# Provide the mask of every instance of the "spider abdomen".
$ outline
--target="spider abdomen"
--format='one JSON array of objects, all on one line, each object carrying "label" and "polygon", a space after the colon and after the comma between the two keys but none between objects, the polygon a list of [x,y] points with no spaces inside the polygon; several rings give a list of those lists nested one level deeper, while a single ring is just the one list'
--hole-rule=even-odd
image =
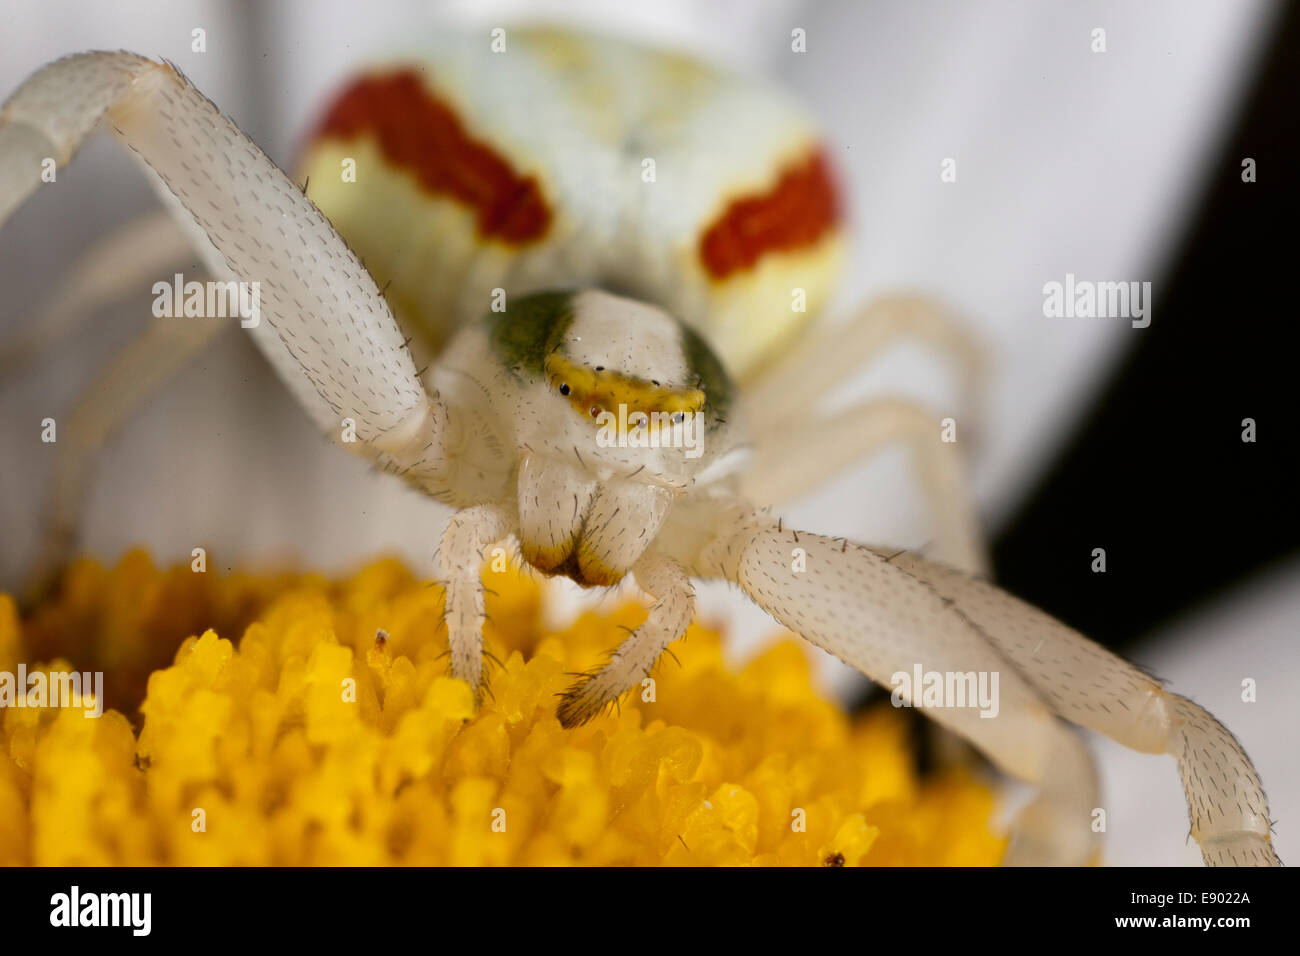
[{"label": "spider abdomen", "polygon": [[734,374],[743,378],[823,305],[837,277],[842,243],[840,202],[827,152],[800,107],[779,92],[682,56],[597,37],[546,30],[511,29],[504,52],[494,52],[487,37],[461,35],[441,39],[420,56],[374,67],[343,87],[323,113],[303,153],[296,177],[362,259],[385,292],[404,328],[433,354],[498,299],[553,288],[605,288],[658,305],[699,330]]}]

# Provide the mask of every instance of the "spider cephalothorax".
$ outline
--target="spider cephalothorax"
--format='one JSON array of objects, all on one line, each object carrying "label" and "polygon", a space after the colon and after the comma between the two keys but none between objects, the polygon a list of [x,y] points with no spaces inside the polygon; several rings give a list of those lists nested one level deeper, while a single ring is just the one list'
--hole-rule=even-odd
[{"label": "spider cephalothorax", "polygon": [[[0,110],[0,223],[38,185],[52,157],[62,166],[102,117],[139,158],[215,277],[259,283],[262,321],[247,331],[321,430],[456,510],[438,547],[452,673],[483,693],[484,558],[511,542],[534,567],[591,585],[615,584],[630,573],[654,603],[602,668],[574,682],[556,712],[565,727],[588,721],[645,678],[693,618],[693,578],[727,580],[788,628],[886,686],[915,670],[997,674],[997,707],[927,706],[927,713],[1040,793],[1017,820],[1008,861],[1085,863],[1095,857],[1098,787],[1090,754],[1062,717],[1142,751],[1173,754],[1181,768],[1194,834],[1208,863],[1276,864],[1264,791],[1246,752],[1210,713],[979,575],[983,554],[953,446],[942,442],[936,417],[908,402],[881,399],[829,414],[823,401],[858,365],[901,334],[946,346],[973,378],[976,350],[939,309],[910,297],[882,300],[841,325],[793,334],[829,292],[840,242],[837,201],[822,150],[805,116],[783,96],[694,61],[592,37],[520,30],[500,57],[479,37],[443,39],[430,70],[389,71],[345,91],[309,151],[312,199],[172,67],[128,53],[85,53],[37,71]],[[932,558],[792,529],[768,510],[858,457],[899,440],[910,448],[936,522]],[[215,334],[166,321],[110,370],[116,408]],[[78,412],[95,425],[72,432],[103,435],[99,392]],[[57,483],[65,515],[85,449]],[[176,241],[175,232],[137,236],[142,254]],[[387,296],[334,227],[367,257]],[[740,413],[762,425],[747,442]],[[339,163],[366,175],[339,178]]]},{"label": "spider cephalothorax", "polygon": [[[657,535],[673,503],[696,484],[713,484],[733,475],[743,459],[736,451],[739,423],[723,415],[733,404],[733,386],[717,358],[699,336],[660,308],[600,291],[539,293],[520,298],[458,334],[438,361],[432,381],[445,382],[451,410],[492,424],[496,443],[515,452],[514,494],[505,496],[520,522],[519,538],[525,560],[543,572],[564,574],[584,585],[610,585],[620,581]],[[500,499],[485,494],[476,504],[490,504]]]}]

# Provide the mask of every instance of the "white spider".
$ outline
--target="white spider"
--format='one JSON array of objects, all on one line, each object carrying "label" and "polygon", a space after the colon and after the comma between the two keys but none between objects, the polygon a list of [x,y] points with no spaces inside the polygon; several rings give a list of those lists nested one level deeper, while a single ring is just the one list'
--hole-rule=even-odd
[{"label": "white spider", "polygon": [[[515,543],[531,566],[591,586],[614,585],[630,572],[654,602],[644,623],[563,697],[557,716],[568,727],[590,719],[645,676],[693,618],[693,578],[729,580],[785,626],[887,687],[900,671],[998,674],[997,716],[964,706],[928,706],[928,715],[977,746],[1001,769],[1040,788],[1015,825],[1008,863],[1086,863],[1096,856],[1097,781],[1088,751],[1061,717],[1143,752],[1173,754],[1180,766],[1195,837],[1208,864],[1276,864],[1265,796],[1249,758],[1217,719],[1124,661],[979,577],[981,550],[952,449],[927,414],[903,402],[874,403],[828,419],[817,411],[830,389],[891,338],[908,334],[948,348],[973,372],[974,349],[932,309],[916,300],[886,300],[839,328],[809,330],[791,347],[791,290],[803,289],[815,313],[834,275],[838,244],[800,113],[781,97],[684,59],[570,35],[511,33],[511,55],[491,59],[478,41],[449,43],[433,61],[434,80],[409,71],[378,73],[343,95],[306,157],[313,202],[173,67],[127,53],[76,54],[39,69],[0,111],[0,223],[38,186],[47,156],[63,166],[102,118],[143,163],[214,276],[260,283],[262,323],[249,332],[320,429],[384,468],[457,509],[438,549],[453,673],[482,693],[483,562],[494,546]],[[936,516],[936,561],[788,528],[763,507],[889,441],[908,441]],[[207,340],[216,324],[162,321],[108,373],[121,410]],[[107,256],[99,278],[65,292],[63,308],[121,280],[120,269],[158,269],[169,232],[156,224]],[[113,425],[113,414],[82,408],[75,446],[88,449]],[[54,492],[67,513],[85,451],[73,451]],[[350,190],[337,174],[342,157],[368,169],[371,191]],[[644,190],[643,156],[653,156],[673,186]],[[385,108],[400,106],[395,136],[367,128]],[[496,288],[508,292],[504,311],[488,311]],[[367,257],[365,268],[334,227]],[[755,190],[769,205],[743,205]],[[394,284],[385,298],[374,278]]]}]

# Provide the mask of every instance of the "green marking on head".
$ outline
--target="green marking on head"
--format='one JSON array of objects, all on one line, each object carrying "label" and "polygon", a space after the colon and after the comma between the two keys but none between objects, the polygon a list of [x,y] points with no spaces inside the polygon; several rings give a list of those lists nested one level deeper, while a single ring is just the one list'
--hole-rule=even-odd
[{"label": "green marking on head", "polygon": [[491,345],[507,366],[528,371],[535,378],[543,378],[545,357],[558,346],[574,318],[572,305],[573,291],[538,293],[514,299],[504,312],[490,314],[491,330]]},{"label": "green marking on head", "polygon": [[683,350],[690,372],[695,378],[694,385],[704,391],[706,398],[705,411],[717,417],[725,417],[735,397],[735,386],[715,352],[695,330],[684,323],[680,323]]},{"label": "green marking on head", "polygon": [[[540,379],[545,378],[547,357],[559,348],[575,317],[573,290],[537,293],[513,299],[505,312],[489,314],[491,346],[504,364],[520,375]],[[715,352],[693,328],[676,319],[680,335],[680,345],[688,374],[688,387],[701,389],[705,394],[704,412],[711,417],[724,419],[735,398],[735,386]]]}]

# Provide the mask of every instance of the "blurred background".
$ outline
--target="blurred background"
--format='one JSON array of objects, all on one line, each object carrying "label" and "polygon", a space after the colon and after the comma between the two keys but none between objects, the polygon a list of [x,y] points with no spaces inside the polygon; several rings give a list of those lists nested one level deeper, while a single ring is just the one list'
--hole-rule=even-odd
[{"label": "blurred background", "polygon": [[[0,95],[48,60],[84,49],[125,49],[170,59],[285,168],[322,101],[357,65],[449,24],[479,30],[527,19],[560,22],[683,49],[790,88],[822,123],[846,193],[854,245],[835,314],[883,291],[920,290],[949,304],[985,341],[991,372],[977,434],[965,436],[972,484],[1000,583],[1155,673],[1223,719],[1253,756],[1268,791],[1282,860],[1300,859],[1300,521],[1297,517],[1292,353],[1282,346],[1297,311],[1287,283],[1296,246],[1300,6],[1256,0],[1012,2],[803,2],[799,0],[667,0],[654,4],[485,0],[454,2],[5,0],[0,26]],[[398,553],[424,574],[449,513],[334,449],[317,434],[243,335],[223,335],[111,441],[96,463],[78,549],[109,561],[140,544],[165,565],[207,547],[212,568],[297,566],[342,572],[379,553]],[[146,287],[135,300],[104,311],[68,344],[0,384],[0,588],[15,588],[39,549],[52,446],[39,443],[39,420],[63,414],[103,361],[146,325],[151,297]],[[19,329],[81,251],[157,205],[144,179],[109,137],[98,137],[0,231],[0,338]],[[1105,860],[1113,864],[1199,864],[1173,759],[1133,754],[1092,735],[1111,821]],[[784,512],[797,526],[901,547],[925,545],[927,518],[901,452],[888,452],[830,481]],[[1140,330],[1124,319],[1044,318],[1042,285],[1065,277],[1153,283],[1151,326]],[[942,411],[956,406],[956,385],[933,354],[901,344],[864,371],[853,393],[904,392]],[[745,659],[777,628],[732,591],[702,587],[702,615],[729,628],[735,658]],[[865,698],[862,680],[827,656],[813,651],[826,686],[852,704]],[[1258,702],[1241,702],[1242,679],[1258,681]],[[807,53],[790,52],[793,28],[807,31]],[[1242,418],[1256,419],[1258,441],[1241,442]],[[207,52],[191,52],[191,30],[206,29]],[[956,159],[957,182],[940,182],[940,163]],[[1107,573],[1090,571],[1096,547],[1106,548]],[[1242,182],[1243,159],[1256,160],[1257,182]],[[1106,52],[1093,52],[1095,29],[1105,30]],[[578,600],[561,583],[560,607]]]}]

